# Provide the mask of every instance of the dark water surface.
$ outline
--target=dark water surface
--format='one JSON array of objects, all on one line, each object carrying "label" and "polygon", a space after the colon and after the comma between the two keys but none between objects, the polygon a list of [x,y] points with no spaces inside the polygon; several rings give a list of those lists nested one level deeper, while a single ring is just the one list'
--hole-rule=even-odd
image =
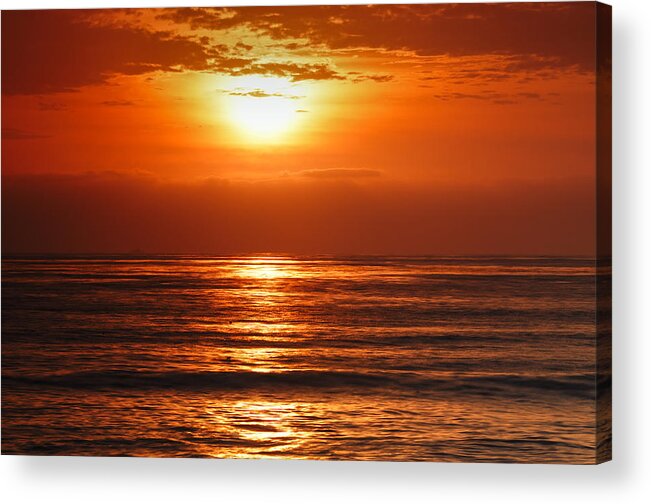
[{"label": "dark water surface", "polygon": [[90,257],[2,259],[2,452],[26,454],[239,457],[593,463],[595,443],[595,303],[594,260],[549,258],[251,257],[162,256],[158,257]]}]

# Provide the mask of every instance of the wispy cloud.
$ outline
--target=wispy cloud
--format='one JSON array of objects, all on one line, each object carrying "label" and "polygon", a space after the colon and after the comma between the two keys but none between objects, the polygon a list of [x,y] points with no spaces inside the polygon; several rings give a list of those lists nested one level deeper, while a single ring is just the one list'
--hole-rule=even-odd
[{"label": "wispy cloud", "polygon": [[584,69],[592,68],[594,58],[591,35],[594,31],[594,5],[589,2],[570,3],[543,3],[535,5],[529,3],[409,5],[275,7],[257,7],[238,9],[220,9],[184,8],[163,11],[161,18],[196,28],[219,30],[241,27],[286,43],[302,40],[332,49],[369,48],[384,50],[408,50],[420,56],[448,55],[453,56],[503,54],[512,56],[523,67],[539,65],[541,61],[553,62],[556,67],[578,66]]},{"label": "wispy cloud", "polygon": [[232,96],[248,97],[257,98],[266,98],[279,97],[296,100],[304,97],[301,96],[292,95],[281,93],[271,93],[260,89],[250,90],[251,91],[235,90],[230,91],[228,90],[221,90],[219,91]]},{"label": "wispy cloud", "polygon": [[3,140],[28,140],[46,138],[51,136],[38,133],[22,130],[14,128],[2,128],[1,134]]},{"label": "wispy cloud", "polygon": [[381,171],[372,169],[358,169],[336,168],[334,169],[319,169],[307,170],[300,172],[300,175],[312,178],[336,179],[347,178],[373,178],[381,176]]},{"label": "wispy cloud", "polygon": [[134,106],[135,102],[128,100],[108,100],[101,102],[102,105],[112,107],[125,107]]},{"label": "wispy cloud", "polygon": [[59,111],[66,110],[67,106],[64,103],[46,101],[38,102],[38,109],[41,111]]}]

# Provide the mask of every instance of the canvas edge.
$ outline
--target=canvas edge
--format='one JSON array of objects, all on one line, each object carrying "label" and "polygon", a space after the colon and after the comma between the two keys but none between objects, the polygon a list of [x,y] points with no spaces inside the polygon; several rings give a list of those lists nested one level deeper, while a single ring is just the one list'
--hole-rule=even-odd
[{"label": "canvas edge", "polygon": [[596,173],[596,344],[596,416],[595,463],[598,464],[612,460],[612,285],[612,6],[596,1]]}]

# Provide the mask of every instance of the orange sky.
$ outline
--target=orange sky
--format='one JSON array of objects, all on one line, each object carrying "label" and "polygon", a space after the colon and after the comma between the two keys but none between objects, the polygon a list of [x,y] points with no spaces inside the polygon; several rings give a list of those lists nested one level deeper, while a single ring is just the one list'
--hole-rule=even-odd
[{"label": "orange sky", "polygon": [[594,255],[595,232],[595,6],[593,2],[539,4],[465,4],[248,8],[2,12],[2,252],[208,252]]}]

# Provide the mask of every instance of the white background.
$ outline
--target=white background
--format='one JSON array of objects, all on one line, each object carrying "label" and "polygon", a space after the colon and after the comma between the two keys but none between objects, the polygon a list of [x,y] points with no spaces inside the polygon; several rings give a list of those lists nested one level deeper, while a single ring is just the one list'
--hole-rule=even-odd
[{"label": "white background", "polygon": [[[650,238],[651,169],[649,115],[651,44],[651,3],[647,0],[613,0],[614,73],[614,179],[613,183],[614,243],[614,461],[600,466],[563,466],[425,463],[388,463],[150,459],[0,456],[0,497],[11,503],[90,502],[104,503],[135,502],[249,502],[280,503],[397,502],[512,503],[651,503],[651,395],[649,373],[651,366],[650,323],[651,306],[649,266],[651,261]],[[0,0],[0,8],[113,7],[192,5],[302,4],[299,0],[228,0],[198,1],[86,0],[14,1]],[[325,1],[320,3],[365,3],[358,1]]]}]

